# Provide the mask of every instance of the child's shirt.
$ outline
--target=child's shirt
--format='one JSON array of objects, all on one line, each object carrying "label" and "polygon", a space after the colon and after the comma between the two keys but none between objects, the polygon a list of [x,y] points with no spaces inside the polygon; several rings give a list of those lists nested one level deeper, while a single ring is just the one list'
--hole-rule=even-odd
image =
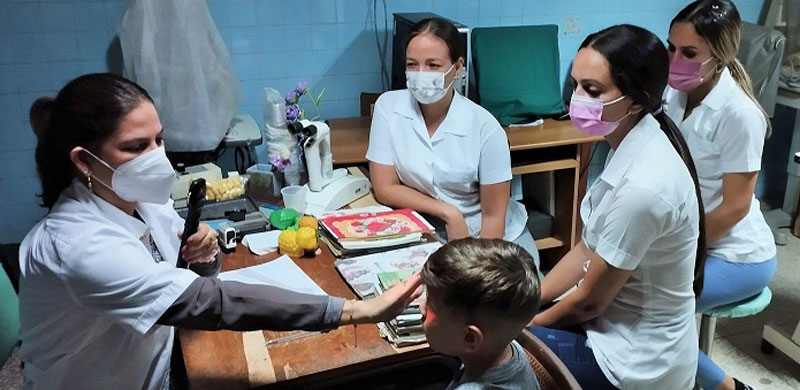
[{"label": "child's shirt", "polygon": [[462,377],[464,373],[464,367],[463,365],[455,375],[453,380],[445,390],[539,390],[539,385],[535,378],[531,367],[522,348],[516,341],[512,341],[511,345],[512,351],[512,356],[509,361],[501,365],[488,369],[481,377],[474,381],[462,382]]}]

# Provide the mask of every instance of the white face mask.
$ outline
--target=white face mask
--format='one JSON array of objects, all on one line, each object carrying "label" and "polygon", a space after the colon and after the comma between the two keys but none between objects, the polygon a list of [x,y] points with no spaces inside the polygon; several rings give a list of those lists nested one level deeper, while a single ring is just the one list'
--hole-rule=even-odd
[{"label": "white face mask", "polygon": [[165,153],[165,147],[161,147],[145,153],[121,165],[115,169],[101,159],[85,149],[88,154],[113,171],[111,186],[94,176],[95,180],[111,190],[122,199],[129,202],[142,202],[160,204],[164,204],[168,202],[176,175]]},{"label": "white face mask", "polygon": [[441,100],[454,82],[455,78],[449,85],[445,86],[445,76],[455,67],[454,63],[446,72],[426,71],[406,71],[407,83],[407,87],[420,104],[430,104]]}]

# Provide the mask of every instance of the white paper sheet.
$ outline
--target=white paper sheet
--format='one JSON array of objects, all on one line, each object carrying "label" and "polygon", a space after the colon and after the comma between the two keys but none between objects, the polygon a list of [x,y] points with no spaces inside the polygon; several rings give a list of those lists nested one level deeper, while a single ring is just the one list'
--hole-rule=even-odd
[{"label": "white paper sheet", "polygon": [[246,235],[241,242],[247,246],[255,255],[261,255],[275,251],[278,247],[278,238],[281,233],[280,229],[265,232]]},{"label": "white paper sheet", "polygon": [[219,280],[234,281],[251,284],[258,284],[269,285],[298,292],[316,295],[327,295],[303,270],[296,265],[292,259],[284,255],[272,261],[258,265],[220,273]]}]

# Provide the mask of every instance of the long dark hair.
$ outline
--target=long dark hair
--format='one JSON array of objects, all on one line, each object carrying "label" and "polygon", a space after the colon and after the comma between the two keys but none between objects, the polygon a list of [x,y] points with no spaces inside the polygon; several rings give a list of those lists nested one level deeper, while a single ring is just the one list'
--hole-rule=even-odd
[{"label": "long dark hair", "polygon": [[425,33],[429,33],[443,40],[449,49],[449,55],[452,63],[456,63],[460,57],[466,60],[466,49],[463,44],[460,34],[455,26],[446,19],[433,17],[422,20],[413,25],[405,43],[405,49],[407,49],[409,42],[415,37]]},{"label": "long dark hair", "polygon": [[590,35],[583,42],[579,48],[590,47],[603,55],[609,63],[609,69],[612,78],[622,93],[644,108],[642,115],[652,113],[666,136],[687,167],[695,186],[699,216],[699,233],[695,265],[694,292],[698,297],[702,289],[706,256],[705,227],[705,214],[696,169],[688,147],[676,125],[662,110],[662,95],[667,83],[669,71],[669,58],[667,50],[659,38],[648,30],[633,25],[616,25]]},{"label": "long dark hair", "polygon": [[146,91],[135,83],[120,76],[108,73],[83,75],[71,81],[61,89],[55,98],[43,97],[36,100],[30,108],[31,125],[38,138],[35,156],[42,189],[41,197],[43,207],[52,208],[61,193],[70,183],[75,176],[74,165],[70,159],[69,154],[74,147],[80,146],[96,152],[102,142],[108,138],[118,127],[123,117],[129,113],[144,101],[152,103],[152,99]]},{"label": "long dark hair", "polygon": [[741,89],[755,104],[765,117],[768,128],[768,135],[771,130],[771,124],[769,117],[760,104],[754,92],[751,79],[737,57],[741,38],[741,17],[735,5],[730,0],[700,0],[691,3],[681,10],[670,23],[670,28],[676,23],[682,22],[691,24],[698,35],[706,41],[710,48],[712,55],[722,67],[727,67],[732,77]]}]

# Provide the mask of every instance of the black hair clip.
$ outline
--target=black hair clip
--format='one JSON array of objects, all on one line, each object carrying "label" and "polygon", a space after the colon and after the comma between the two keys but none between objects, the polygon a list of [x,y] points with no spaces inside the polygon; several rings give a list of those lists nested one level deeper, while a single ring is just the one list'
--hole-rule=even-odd
[{"label": "black hair clip", "polygon": [[722,19],[724,15],[724,11],[720,5],[715,3],[711,5],[708,11],[708,15],[706,16],[706,20],[710,20],[710,21],[715,23]]}]

